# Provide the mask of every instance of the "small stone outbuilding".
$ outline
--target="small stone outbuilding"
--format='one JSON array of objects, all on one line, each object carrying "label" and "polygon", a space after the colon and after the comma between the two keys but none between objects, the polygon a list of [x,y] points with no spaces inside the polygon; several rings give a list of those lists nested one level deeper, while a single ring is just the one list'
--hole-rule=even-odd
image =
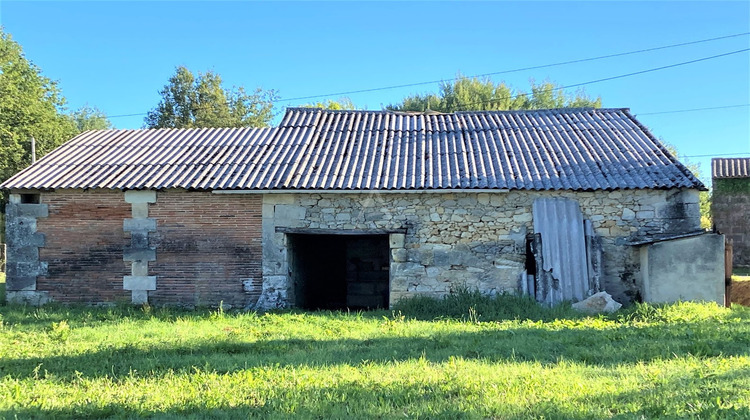
[{"label": "small stone outbuilding", "polygon": [[[556,247],[534,233],[535,217],[547,217],[545,228],[562,233],[579,229],[600,251],[596,280],[572,298],[604,289],[622,303],[640,299],[642,276],[638,250],[628,244],[635,240],[690,233],[700,229],[698,191],[706,188],[625,109],[576,109],[435,114],[290,108],[277,128],[120,130],[88,131],[74,138],[0,186],[11,193],[6,209],[8,252],[7,290],[9,301],[102,303],[122,301],[153,304],[216,305],[262,309],[291,306],[307,308],[386,308],[401,298],[421,294],[439,297],[465,287],[491,294],[532,290],[540,267],[534,246]],[[538,202],[567,209],[558,219]],[[560,242],[556,258],[565,260],[566,246]],[[552,283],[560,282],[560,273],[551,269]]]},{"label": "small stone outbuilding", "polygon": [[733,265],[740,267],[750,267],[750,158],[713,158],[712,163],[712,180],[713,190],[711,211],[713,222],[717,230],[725,234],[728,239],[733,242]]}]

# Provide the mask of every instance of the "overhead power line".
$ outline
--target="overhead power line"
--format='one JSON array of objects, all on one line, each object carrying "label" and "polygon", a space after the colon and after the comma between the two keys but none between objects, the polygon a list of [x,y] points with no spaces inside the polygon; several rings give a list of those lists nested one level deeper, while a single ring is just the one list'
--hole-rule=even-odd
[{"label": "overhead power line", "polygon": [[[701,43],[724,39],[750,35],[750,32],[736,34],[657,47],[601,56],[555,63],[474,75],[469,77],[482,77],[557,66],[603,59],[634,54]],[[285,102],[351,94],[385,90],[431,84],[443,82],[445,80],[434,80],[430,81],[356,90],[325,94],[305,96],[290,98],[272,100],[273,103]],[[741,50],[661,67],[587,82],[555,88],[556,89],[563,89],[601,82],[669,68],[693,63],[747,51],[750,49]],[[117,118],[148,115],[146,111],[142,113],[138,113],[110,115],[106,118]],[[509,98],[526,95],[528,93],[522,93]],[[446,80],[458,80],[458,78],[452,78]],[[466,104],[466,106],[474,104]]]},{"label": "overhead power line", "polygon": [[738,152],[738,153],[716,154],[694,155],[680,155],[681,158],[685,158],[704,157],[710,157],[727,156],[748,155],[750,155],[750,152]]},{"label": "overhead power line", "polygon": [[[598,79],[595,80],[545,89],[541,92],[550,92],[558,90],[562,90],[598,83],[605,81],[613,80],[637,75],[666,69],[709,60],[744,52],[750,51],[750,48],[743,49],[721,54],[669,65],[630,73]],[[460,105],[461,108],[489,103],[507,99],[511,99],[532,94],[529,92],[522,93],[489,100]]]},{"label": "overhead power line", "polygon": [[[592,61],[623,56],[642,53],[690,45],[743,36],[750,35],[750,31],[736,34],[675,44],[606,55],[541,65],[513,69],[467,76],[471,78],[478,77],[484,77],[552,67]],[[427,81],[373,88],[345,91],[334,93],[304,96],[282,99],[280,99],[276,102],[285,102],[311,99],[334,96],[338,96],[377,91],[433,84],[442,82],[446,80],[458,80],[458,78],[449,78],[446,79]]]},{"label": "overhead power line", "polygon": [[713,107],[708,107],[687,109],[675,110],[654,112],[642,113],[635,113],[636,116],[651,115],[655,115],[675,113],[691,112],[698,111],[711,110],[726,109],[733,108],[746,107],[750,106],[750,104],[738,104],[736,105],[719,106]]}]

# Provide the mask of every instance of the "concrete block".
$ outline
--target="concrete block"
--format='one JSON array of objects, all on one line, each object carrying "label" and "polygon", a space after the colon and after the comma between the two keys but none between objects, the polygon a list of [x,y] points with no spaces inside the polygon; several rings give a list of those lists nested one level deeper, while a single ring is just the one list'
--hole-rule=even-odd
[{"label": "concrete block", "polygon": [[396,233],[394,234],[390,234],[389,237],[389,246],[391,249],[398,248],[404,248],[405,244],[405,234],[400,234]]},{"label": "concrete block", "polygon": [[123,290],[156,290],[156,276],[123,276]]},{"label": "concrete block", "polygon": [[47,274],[47,262],[31,261],[8,261],[6,264],[6,272],[7,276],[6,281],[8,289],[12,289],[11,285],[13,285],[16,278],[20,278],[26,276],[36,277],[38,276]]},{"label": "concrete block", "polygon": [[46,243],[46,237],[44,233],[39,232],[35,232],[34,234],[30,236],[28,243],[28,245],[38,247],[44,247]]},{"label": "concrete block", "polygon": [[288,289],[288,276],[284,275],[278,275],[276,276],[264,276],[262,289],[263,288],[264,292],[269,290]]},{"label": "concrete block", "polygon": [[[262,217],[264,220],[272,220],[274,216],[275,205],[273,204],[266,203],[265,198],[264,199],[264,201],[262,205]],[[264,197],[270,195],[269,194],[265,194]]]},{"label": "concrete block", "polygon": [[286,221],[295,221],[304,220],[306,215],[306,208],[301,206],[292,205],[284,204],[275,205],[274,214],[277,222],[282,223]]},{"label": "concrete block", "polygon": [[138,248],[144,249],[148,248],[149,243],[148,236],[147,232],[140,231],[131,232],[131,247],[134,249],[140,249]]},{"label": "concrete block", "polygon": [[391,264],[392,275],[411,276],[422,276],[426,274],[425,267],[421,264],[409,262],[401,263],[395,262]]},{"label": "concrete block", "polygon": [[145,249],[137,249],[126,247],[123,253],[123,261],[156,261],[156,254],[155,249],[151,248]]},{"label": "concrete block", "polygon": [[437,266],[463,265],[463,261],[462,254],[456,251],[435,251],[434,254],[433,265]]},{"label": "concrete block", "polygon": [[19,194],[10,194],[9,197],[9,204],[20,204],[21,202],[21,195]]},{"label": "concrete block", "polygon": [[391,250],[392,261],[397,262],[406,262],[407,260],[408,254],[406,249],[402,248],[396,248]]},{"label": "concrete block", "polygon": [[17,204],[17,215],[23,217],[30,217],[37,218],[41,217],[44,218],[48,217],[48,204]]},{"label": "concrete block", "polygon": [[295,204],[295,198],[293,194],[265,194],[264,197],[264,203],[283,204]]},{"label": "concrete block", "polygon": [[124,193],[124,198],[127,203],[156,203],[156,191],[150,190],[131,190]]},{"label": "concrete block", "polygon": [[123,219],[123,230],[127,232],[139,231],[146,232],[151,232],[156,231],[156,219],[150,218],[133,218],[129,219]]},{"label": "concrete block", "polygon": [[35,306],[40,306],[50,302],[52,302],[48,292],[44,291],[6,291],[6,299],[8,303],[17,304],[25,304]]},{"label": "concrete block", "polygon": [[641,248],[641,270],[643,274],[643,297],[645,302],[671,302],[681,300],[704,301],[712,301],[722,305],[724,300],[724,235],[705,234],[703,235],[655,243]]},{"label": "concrete block", "polygon": [[8,277],[6,280],[6,290],[11,291],[32,291],[36,290],[37,276],[35,275],[20,275],[18,276]]},{"label": "concrete block", "polygon": [[39,248],[36,246],[22,246],[20,247],[11,247],[7,248],[7,259],[13,261],[23,262],[28,261],[39,261]]},{"label": "concrete block", "polygon": [[148,203],[132,203],[131,210],[131,214],[134,219],[144,218],[148,218]]},{"label": "concrete block", "polygon": [[148,262],[146,261],[133,261],[131,266],[131,270],[132,276],[148,276]]},{"label": "concrete block", "polygon": [[144,304],[148,303],[148,292],[144,290],[133,290],[131,293],[131,300],[132,304]]}]

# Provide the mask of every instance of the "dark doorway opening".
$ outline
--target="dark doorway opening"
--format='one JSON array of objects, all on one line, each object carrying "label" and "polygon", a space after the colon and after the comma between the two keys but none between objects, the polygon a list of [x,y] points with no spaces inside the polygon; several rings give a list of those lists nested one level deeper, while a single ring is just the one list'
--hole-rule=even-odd
[{"label": "dark doorway opening", "polygon": [[290,272],[295,288],[295,306],[310,310],[370,309],[389,308],[389,247],[387,235],[350,235],[288,234]]}]

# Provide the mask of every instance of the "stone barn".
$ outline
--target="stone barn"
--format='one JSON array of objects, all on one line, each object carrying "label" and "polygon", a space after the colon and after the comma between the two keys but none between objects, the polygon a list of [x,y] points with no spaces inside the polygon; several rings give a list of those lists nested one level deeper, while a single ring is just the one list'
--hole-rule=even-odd
[{"label": "stone barn", "polygon": [[310,309],[385,308],[402,298],[419,294],[439,297],[465,287],[489,294],[523,291],[545,301],[542,279],[559,299],[579,300],[602,288],[624,303],[639,299],[641,276],[638,250],[631,242],[696,232],[700,225],[698,191],[705,187],[625,109],[581,109],[465,112],[452,114],[289,108],[278,127],[89,131],[77,136],[1,185],[11,196],[6,208],[8,253],[7,298],[13,302],[77,302],[95,304],[119,301],[186,306],[215,305],[260,309],[291,306]]},{"label": "stone barn", "polygon": [[711,213],[715,227],[733,242],[733,265],[738,266],[750,267],[750,158],[713,158],[712,163],[712,179],[713,189]]}]

